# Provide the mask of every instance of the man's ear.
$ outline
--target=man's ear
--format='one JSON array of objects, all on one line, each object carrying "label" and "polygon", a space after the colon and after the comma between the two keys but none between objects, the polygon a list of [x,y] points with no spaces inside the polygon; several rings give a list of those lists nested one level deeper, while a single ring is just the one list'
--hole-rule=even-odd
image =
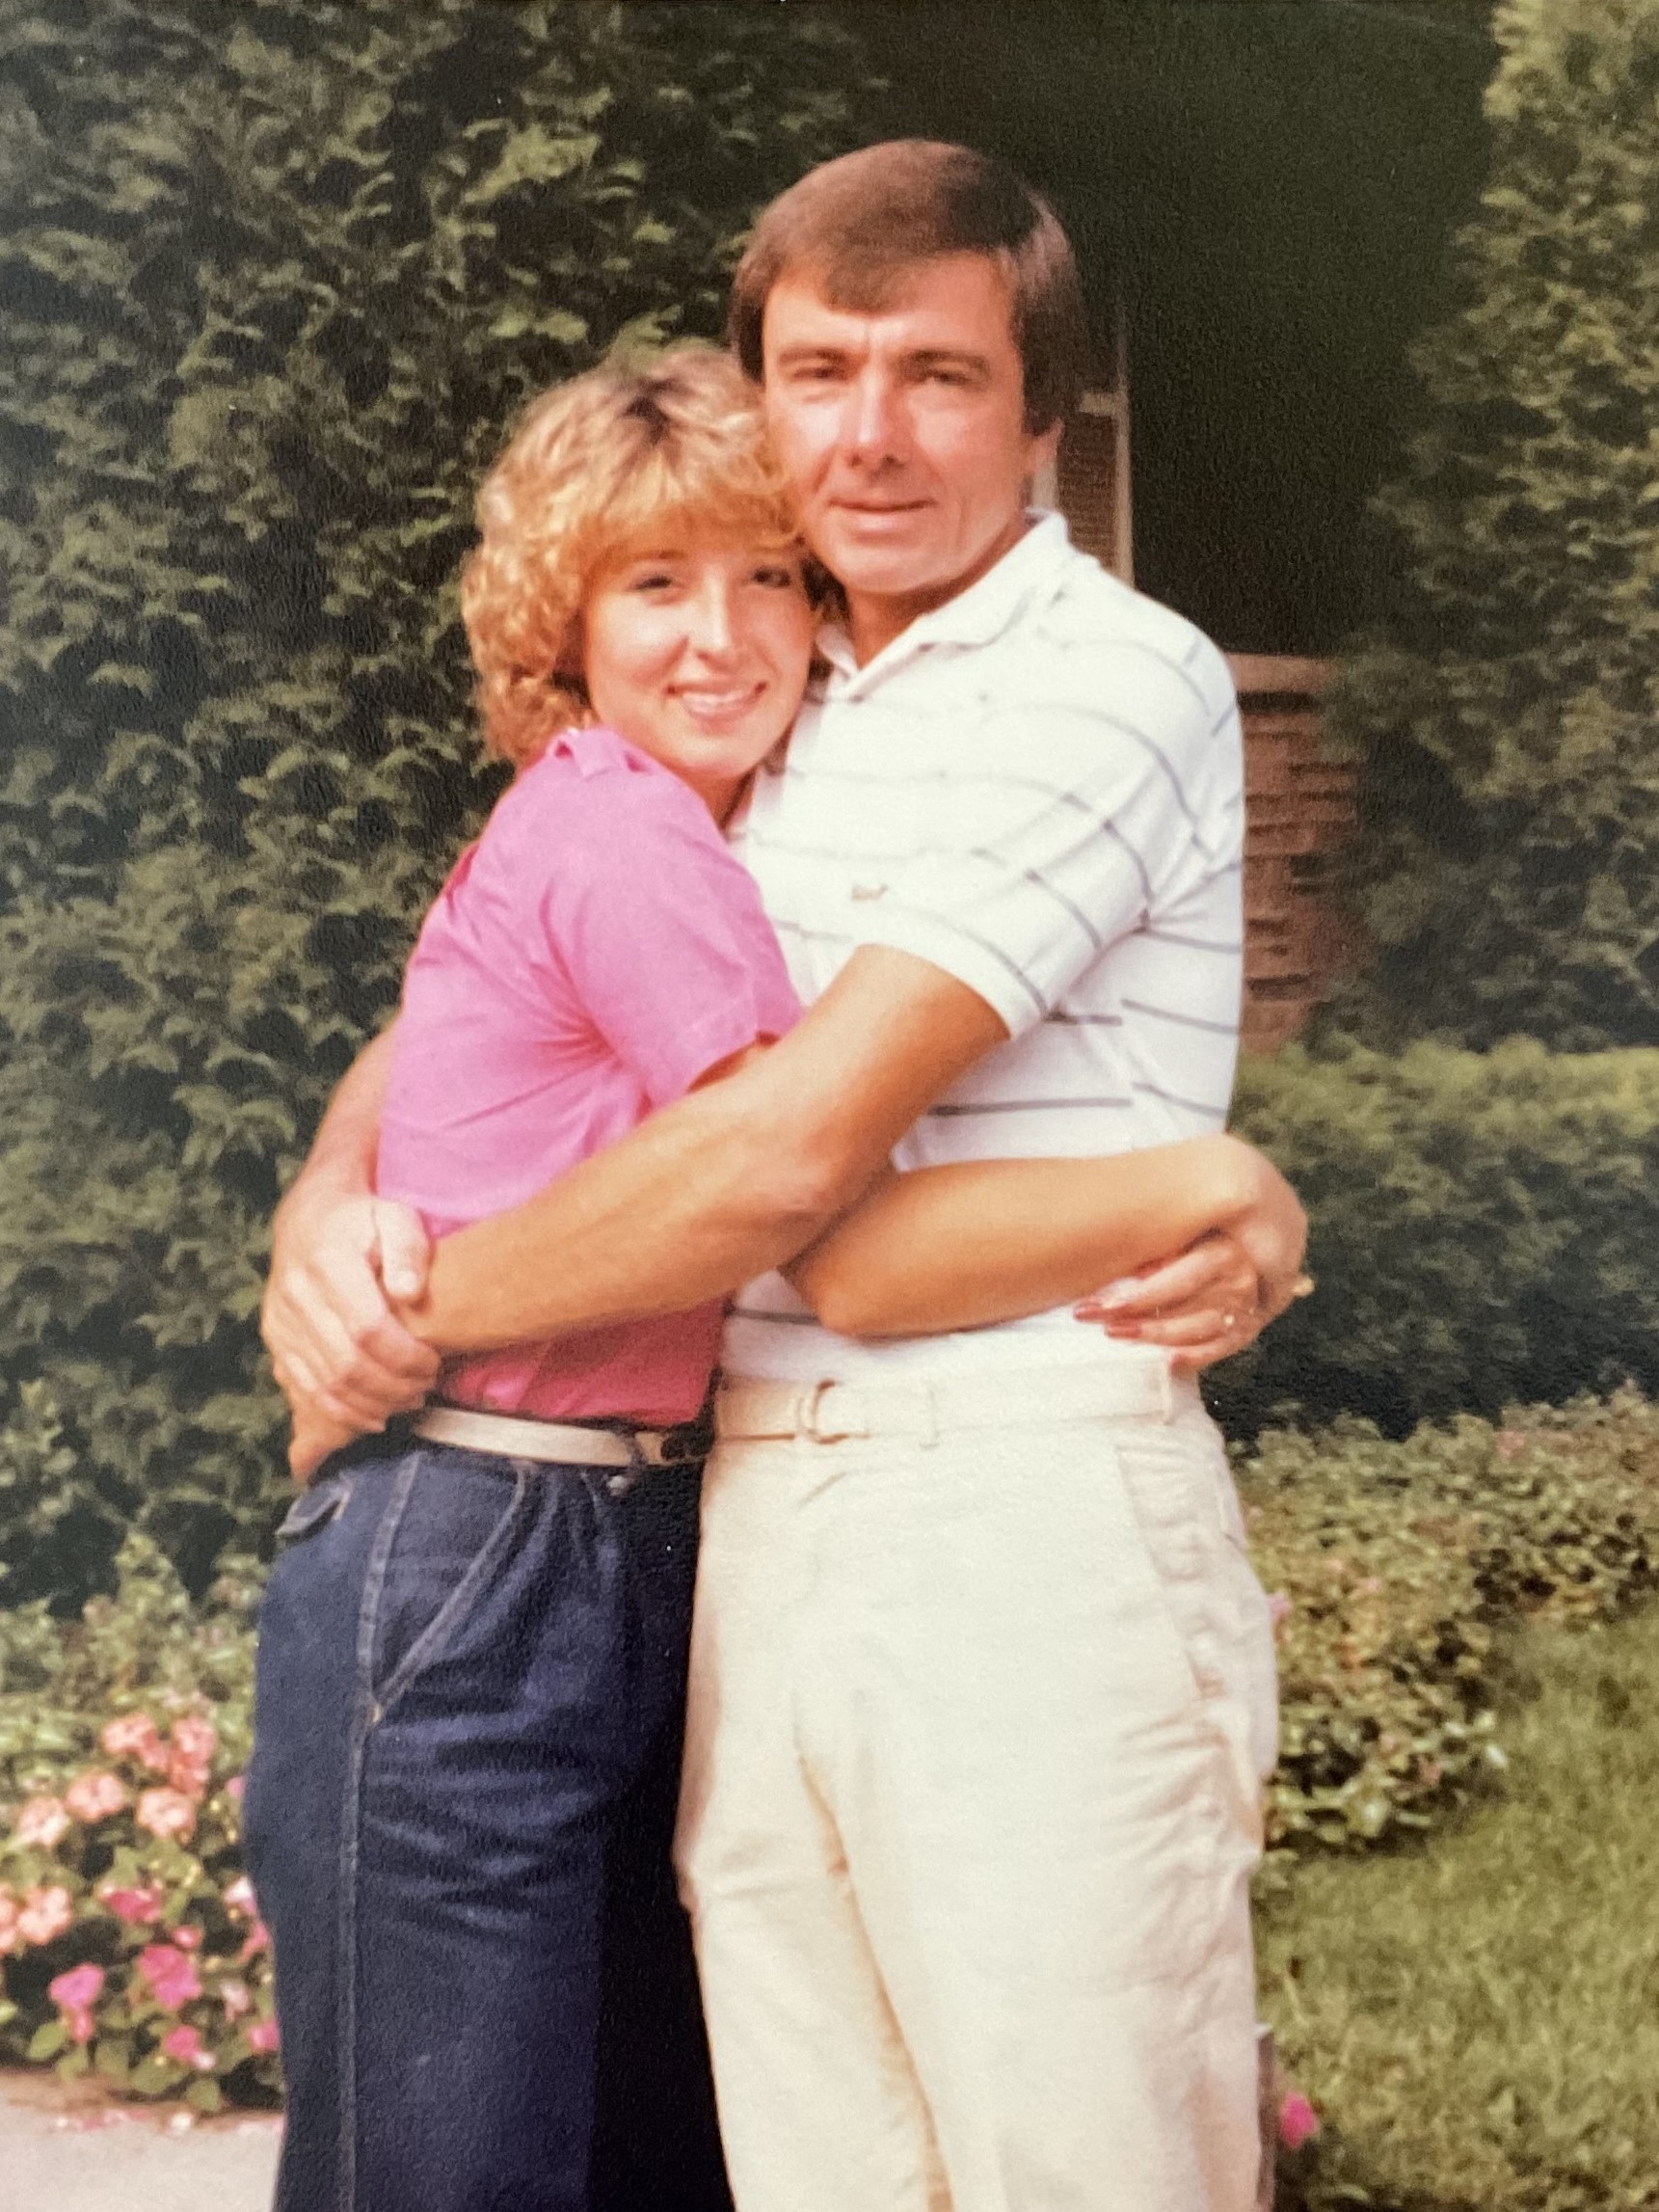
[{"label": "man's ear", "polygon": [[1033,478],[1056,463],[1064,428],[1063,419],[1057,419],[1044,431],[1030,439],[1028,452],[1028,475]]}]

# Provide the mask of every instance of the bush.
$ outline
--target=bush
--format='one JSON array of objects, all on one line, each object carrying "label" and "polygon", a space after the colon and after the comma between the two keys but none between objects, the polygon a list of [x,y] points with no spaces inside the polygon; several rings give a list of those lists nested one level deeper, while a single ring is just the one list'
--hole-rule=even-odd
[{"label": "bush", "polygon": [[1632,1380],[1651,1393],[1659,1389],[1659,1280],[1650,1258],[1659,1238],[1659,1050],[1558,1057],[1533,1041],[1512,1040],[1483,1056],[1423,1042],[1393,1058],[1340,1040],[1244,1066],[1235,1125],[1271,1154],[1305,1198],[1311,1220],[1309,1263],[1318,1291],[1284,1316],[1249,1354],[1214,1371],[1209,1396],[1230,1433],[1247,1435],[1293,1401],[1317,1419],[1355,1411],[1399,1436],[1420,1421],[1467,1411],[1495,1416],[1507,1403],[1563,1400]]},{"label": "bush", "polygon": [[253,1574],[227,1575],[199,1609],[152,1543],[133,1536],[121,1551],[119,1597],[92,1601],[76,1628],[52,1621],[41,1605],[0,1614],[0,2058],[53,2064],[67,2077],[91,2071],[138,2097],[178,2096],[209,2113],[226,2101],[271,2102],[280,2089],[268,1943],[237,1854],[240,1780],[251,1731]]},{"label": "bush", "polygon": [[1273,1597],[1281,1646],[1281,1762],[1269,1794],[1269,1847],[1282,1850],[1358,1849],[1401,1840],[1504,1768],[1496,1713],[1506,1675],[1506,1632],[1528,1623],[1583,1626],[1612,1618],[1659,1584],[1659,1408],[1627,1391],[1609,1401],[1511,1415],[1502,1427],[1468,1417],[1393,1443],[1352,1418],[1320,1434],[1270,1432],[1240,1469],[1257,1571]]},{"label": "bush", "polygon": [[249,1541],[281,1486],[279,1399],[261,1372],[254,1322],[270,1211],[343,1066],[389,1011],[417,917],[496,786],[483,772],[453,585],[480,473],[530,392],[593,362],[617,336],[717,331],[729,270],[758,206],[876,121],[857,43],[833,11],[723,5],[263,0],[0,0],[0,281],[8,305],[0,378],[0,1419],[24,1495],[35,1491],[40,1449],[72,1453],[75,1490],[44,1545],[0,1502],[8,1599],[52,1594],[70,1606],[108,1580],[126,1525],[153,1532],[200,1589],[224,1543]]},{"label": "bush", "polygon": [[[1395,1443],[1352,1418],[1323,1434],[1271,1432],[1238,1460],[1254,1557],[1279,1615],[1283,1757],[1269,1798],[1269,1845],[1281,1868],[1293,1853],[1364,1851],[1415,1834],[1503,1769],[1498,1713],[1509,1678],[1506,1632],[1527,1622],[1583,1625],[1610,1619],[1659,1584],[1659,1408],[1626,1391],[1610,1401],[1512,1415],[1502,1427],[1469,1418]],[[40,1602],[0,1614],[0,2059],[55,2064],[68,2075],[93,2069],[135,2096],[184,2095],[200,2109],[273,2098],[279,2088],[268,1950],[238,1858],[239,1776],[250,1747],[256,1565],[235,1561],[197,1605],[154,1543],[135,1535],[122,1548],[118,1596],[92,1600],[76,1624],[55,1619]]]}]

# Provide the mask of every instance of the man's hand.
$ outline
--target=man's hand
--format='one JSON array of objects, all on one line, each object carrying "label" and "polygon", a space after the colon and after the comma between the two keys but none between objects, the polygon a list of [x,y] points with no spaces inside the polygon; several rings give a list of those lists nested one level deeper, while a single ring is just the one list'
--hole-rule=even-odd
[{"label": "man's hand", "polygon": [[328,1457],[364,1432],[331,1420],[315,1412],[308,1401],[302,1401],[292,1409],[294,1416],[287,1456],[291,1475],[296,1484],[306,1484]]},{"label": "man's hand", "polygon": [[420,1297],[432,1257],[430,1242],[412,1209],[396,1201],[360,1197],[290,1205],[280,1212],[274,1236],[272,1265],[262,1308],[261,1331],[277,1379],[296,1415],[296,1438],[289,1461],[298,1476],[309,1471],[297,1464],[304,1433],[307,1452],[325,1436],[333,1436],[310,1459],[310,1467],[354,1435],[380,1430],[393,1415],[420,1405],[437,1378],[440,1357],[401,1326],[388,1300]]},{"label": "man's hand", "polygon": [[1311,1283],[1300,1272],[1306,1240],[1306,1216],[1291,1186],[1264,1160],[1258,1158],[1255,1191],[1249,1207],[1225,1228],[1211,1232],[1173,1259],[1114,1283],[1073,1308],[1079,1320],[1102,1324],[1114,1338],[1166,1346],[1176,1369],[1192,1370],[1241,1352]]}]

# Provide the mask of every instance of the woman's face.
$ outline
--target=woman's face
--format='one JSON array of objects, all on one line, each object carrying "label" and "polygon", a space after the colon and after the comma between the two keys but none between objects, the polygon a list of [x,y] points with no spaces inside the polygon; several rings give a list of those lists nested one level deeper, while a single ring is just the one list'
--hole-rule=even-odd
[{"label": "woman's face", "polygon": [[583,673],[595,717],[683,778],[723,820],[751,770],[787,732],[802,699],[814,644],[816,617],[805,588],[800,555],[793,552],[763,552],[719,539],[690,537],[620,559],[601,573],[589,594],[583,613]]}]

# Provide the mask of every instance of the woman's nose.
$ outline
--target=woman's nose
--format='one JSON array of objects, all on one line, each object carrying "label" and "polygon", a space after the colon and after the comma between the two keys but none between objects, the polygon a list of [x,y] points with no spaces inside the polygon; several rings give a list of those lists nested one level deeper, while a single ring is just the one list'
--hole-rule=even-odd
[{"label": "woman's nose", "polygon": [[727,656],[734,650],[735,636],[731,592],[722,584],[710,584],[698,594],[691,608],[690,642],[699,651],[709,657]]}]

